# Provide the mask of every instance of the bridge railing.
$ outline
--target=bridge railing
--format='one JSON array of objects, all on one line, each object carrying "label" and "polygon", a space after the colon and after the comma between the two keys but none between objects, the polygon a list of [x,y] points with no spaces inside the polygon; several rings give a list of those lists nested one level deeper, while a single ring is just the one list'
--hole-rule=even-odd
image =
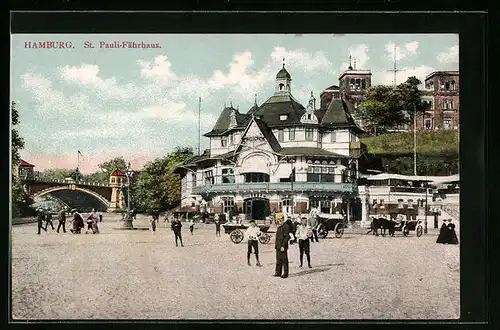
[{"label": "bridge railing", "polygon": [[47,178],[39,175],[35,175],[32,177],[26,179],[31,179],[32,181],[48,183],[72,184],[88,186],[108,187],[111,186],[107,183],[104,183],[92,182],[76,180],[74,181],[70,181],[59,179],[55,179]]}]

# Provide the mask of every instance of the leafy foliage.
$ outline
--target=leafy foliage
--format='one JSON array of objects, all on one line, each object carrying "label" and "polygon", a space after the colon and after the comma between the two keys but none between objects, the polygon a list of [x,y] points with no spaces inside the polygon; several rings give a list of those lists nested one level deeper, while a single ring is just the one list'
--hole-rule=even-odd
[{"label": "leafy foliage", "polygon": [[153,161],[146,164],[132,187],[132,202],[134,209],[145,210],[157,209],[162,211],[170,209],[180,204],[180,181],[178,176],[172,173],[173,169],[194,155],[191,148],[178,148],[174,151],[169,153],[166,157],[158,158]]},{"label": "leafy foliage", "polygon": [[20,161],[20,151],[24,146],[24,140],[19,134],[17,128],[20,122],[19,114],[16,107],[16,102],[11,102],[11,122],[12,126],[11,130],[12,138],[11,142],[12,154],[11,164],[12,168],[12,184],[11,189],[12,203],[11,205],[13,218],[14,217],[33,215],[33,211],[30,207],[33,201],[23,188],[21,183],[17,177],[14,174]]},{"label": "leafy foliage", "polygon": [[[361,115],[366,123],[365,129],[370,132],[379,134],[384,132],[388,129],[412,122],[414,114],[418,116],[430,106],[421,99],[423,93],[417,88],[422,82],[414,76],[408,78],[404,83],[400,84],[396,88],[380,85],[371,87],[367,91],[365,99],[360,105]],[[406,116],[407,112],[411,116]]]},{"label": "leafy foliage", "polygon": [[12,138],[11,142],[12,154],[12,166],[15,168],[20,161],[20,156],[19,152],[23,149],[24,145],[24,140],[19,134],[17,127],[20,122],[19,115],[16,104],[13,100],[11,106],[11,119],[12,127],[11,132]]}]

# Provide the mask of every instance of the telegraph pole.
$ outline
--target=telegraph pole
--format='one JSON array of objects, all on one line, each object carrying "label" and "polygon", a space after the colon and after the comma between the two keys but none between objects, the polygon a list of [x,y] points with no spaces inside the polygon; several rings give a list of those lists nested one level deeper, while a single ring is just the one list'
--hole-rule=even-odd
[{"label": "telegraph pole", "polygon": [[198,120],[198,155],[201,155],[201,97],[199,97],[199,103]]}]

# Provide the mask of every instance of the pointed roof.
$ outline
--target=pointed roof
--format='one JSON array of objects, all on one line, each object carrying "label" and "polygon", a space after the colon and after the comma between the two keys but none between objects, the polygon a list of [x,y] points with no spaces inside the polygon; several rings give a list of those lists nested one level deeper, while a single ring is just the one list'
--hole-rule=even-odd
[{"label": "pointed roof", "polygon": [[244,132],[243,132],[241,141],[239,145],[235,150],[234,153],[237,153],[241,148],[242,143],[247,133],[253,122],[255,122],[258,127],[274,152],[278,152],[282,149],[277,139],[268,125],[262,120],[252,115],[250,120],[247,125]]},{"label": "pointed roof", "polygon": [[35,167],[35,165],[33,165],[21,159],[19,165],[17,166],[26,167]]},{"label": "pointed roof", "polygon": [[342,99],[338,100],[332,100],[329,105],[324,115],[321,120],[321,126],[327,126],[341,128],[351,128],[361,130],[356,124],[353,119],[348,109],[346,102]]},{"label": "pointed roof", "polygon": [[210,132],[203,134],[207,137],[220,135],[227,131],[230,127],[231,111],[235,113],[238,126],[243,126],[245,119],[245,115],[239,113],[239,111],[231,106],[224,108],[214,126]]},{"label": "pointed roof", "polygon": [[291,79],[291,75],[289,73],[285,68],[285,64],[283,64],[283,66],[281,70],[277,73],[276,78],[277,79]]},{"label": "pointed roof", "polygon": [[118,170],[114,171],[111,175],[112,176],[126,176],[126,174],[124,172]]}]

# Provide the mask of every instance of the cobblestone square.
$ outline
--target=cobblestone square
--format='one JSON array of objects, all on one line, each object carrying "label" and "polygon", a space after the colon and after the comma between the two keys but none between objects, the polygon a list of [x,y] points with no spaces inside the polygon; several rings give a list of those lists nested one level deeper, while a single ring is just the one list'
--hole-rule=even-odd
[{"label": "cobblestone square", "polygon": [[[289,252],[290,277],[286,279],[273,277],[275,260],[274,247],[274,235],[271,244],[260,245],[260,257],[263,267],[256,267],[253,255],[251,267],[246,264],[246,244],[233,245],[227,234],[215,237],[215,225],[196,224],[193,236],[185,223],[183,229],[184,247],[176,247],[169,225],[161,220],[156,232],[142,230],[130,231],[115,230],[119,216],[106,214],[98,235],[86,235],[58,234],[50,229],[40,235],[36,235],[36,223],[12,226],[12,315],[15,320],[36,319],[451,319],[459,318],[459,246],[436,244],[437,229],[430,229],[428,234],[417,238],[413,232],[406,238],[398,231],[395,237],[377,237],[347,230],[342,238],[336,239],[332,234],[318,243],[311,243],[312,269],[298,267],[298,245],[292,245]],[[139,215],[134,225],[138,227],[149,227],[149,218]]]}]

